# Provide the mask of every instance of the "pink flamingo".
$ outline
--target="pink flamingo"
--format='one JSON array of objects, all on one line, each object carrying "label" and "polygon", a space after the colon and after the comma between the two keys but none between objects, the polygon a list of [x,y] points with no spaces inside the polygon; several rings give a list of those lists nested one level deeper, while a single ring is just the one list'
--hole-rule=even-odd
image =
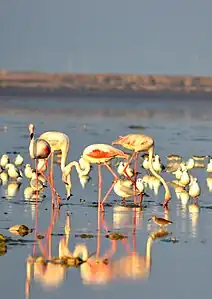
[{"label": "pink flamingo", "polygon": [[[171,198],[171,194],[167,184],[163,178],[154,170],[152,163],[154,152],[154,141],[152,137],[141,134],[129,134],[125,136],[121,136],[116,140],[111,143],[113,144],[117,144],[122,146],[127,149],[131,150],[135,151],[134,152],[128,162],[124,170],[124,172],[129,179],[132,180],[127,174],[126,169],[134,157],[136,158],[136,164],[135,168],[137,168],[138,158],[139,151],[140,152],[148,151],[149,155],[149,162],[150,170],[155,177],[158,178],[163,185],[165,189],[165,199],[163,204],[164,208],[168,206],[168,202]],[[137,169],[135,169],[135,174],[137,171]],[[135,184],[134,180],[133,183]]]},{"label": "pink flamingo", "polygon": [[[39,138],[35,140],[34,135],[35,126],[32,124],[29,125],[30,138],[29,153],[31,158],[34,159],[35,159],[36,177],[38,177],[38,160],[45,160],[45,164],[49,163],[48,162],[48,160],[51,154],[51,147],[49,143],[46,140],[42,139]],[[53,183],[49,181],[41,170],[40,169],[40,173],[43,175],[50,185],[52,189],[56,194],[58,199],[58,204],[60,204],[60,198],[57,192],[52,184]],[[54,207],[54,199],[52,196],[52,203]]]},{"label": "pink flamingo", "polygon": [[[129,155],[118,149],[110,145],[106,144],[94,144],[87,146],[84,150],[81,158],[81,162],[83,159],[83,163],[84,167],[89,168],[90,164],[97,164],[98,166],[99,195],[98,198],[98,207],[103,207],[104,202],[112,190],[115,183],[118,181],[118,177],[107,163],[109,161],[114,158],[121,158],[128,159]],[[111,172],[115,179],[113,182],[111,187],[106,194],[103,200],[101,201],[102,179],[101,170],[101,166],[103,165]],[[64,174],[63,172],[63,180],[66,184],[67,182],[67,178],[71,171],[71,167],[70,168],[66,166],[66,170]],[[74,163],[70,163],[71,165]]]}]

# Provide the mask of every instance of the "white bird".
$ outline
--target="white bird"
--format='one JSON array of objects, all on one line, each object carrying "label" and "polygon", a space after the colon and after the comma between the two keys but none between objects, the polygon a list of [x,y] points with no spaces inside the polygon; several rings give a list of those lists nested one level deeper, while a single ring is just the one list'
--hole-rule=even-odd
[{"label": "white bird", "polygon": [[142,165],[144,169],[149,170],[150,166],[149,164],[149,160],[148,157],[144,157],[143,164]]},{"label": "white bird", "polygon": [[36,172],[33,172],[32,178],[30,182],[30,185],[34,191],[39,191],[46,187],[47,187],[47,185],[43,183],[40,179],[36,177]]},{"label": "white bird", "polygon": [[212,193],[212,177],[207,177],[206,182],[207,180],[207,185],[210,193],[211,191]]},{"label": "white bird", "polygon": [[[113,189],[116,194],[123,199],[125,199],[134,196],[135,191],[135,187],[130,180],[123,180],[119,179],[115,184]],[[136,187],[137,187],[136,191],[136,195],[139,195],[144,192],[144,189],[143,180],[140,178],[139,177],[136,181]],[[131,182],[131,186],[130,184]]]},{"label": "white bird", "polygon": [[183,172],[182,172],[181,168],[179,168],[173,173],[178,181],[179,180],[180,180],[182,176]]},{"label": "white bird", "polygon": [[7,189],[5,193],[6,197],[11,198],[11,197],[15,197],[17,192],[19,189],[21,185],[22,184],[16,181],[13,182],[9,183],[7,187]]},{"label": "white bird", "polygon": [[206,171],[210,173],[211,171],[212,173],[212,159],[210,159],[208,165],[207,166],[207,170]]},{"label": "white bird", "polygon": [[9,156],[7,154],[3,154],[0,161],[0,164],[4,169],[9,162],[10,164]]},{"label": "white bird", "polygon": [[133,177],[134,175],[134,171],[128,164],[128,162],[121,161],[118,166],[117,171],[120,175],[122,175],[126,176],[126,174],[124,172],[125,167],[127,166],[126,171],[128,177]]},{"label": "white bird", "polygon": [[154,160],[152,164],[153,164],[153,167],[156,172],[160,172],[165,168],[162,164],[160,160],[160,159],[159,155],[155,155],[155,156]]},{"label": "white bird", "polygon": [[13,164],[10,163],[6,165],[6,168],[8,172],[9,177],[13,179],[22,179],[23,177],[22,172]]},{"label": "white bird", "polygon": [[195,164],[195,162],[193,158],[189,158],[187,162],[186,161],[186,166],[187,170],[190,170],[194,168]]},{"label": "white bird", "polygon": [[201,190],[199,185],[198,182],[197,178],[193,178],[190,184],[189,185],[189,196],[193,198],[197,198],[200,194]]},{"label": "white bird", "polygon": [[0,175],[0,177],[2,181],[2,185],[5,186],[8,182],[8,173],[4,171],[4,173],[3,171]]},{"label": "white bird", "polygon": [[27,179],[31,179],[32,177],[33,169],[30,164],[26,164],[24,172],[24,174]]},{"label": "white bird", "polygon": [[182,184],[185,186],[189,184],[190,180],[190,177],[187,171],[188,170],[184,170],[181,177],[180,182]]},{"label": "white bird", "polygon": [[23,164],[24,160],[24,158],[19,154],[18,154],[15,159],[14,162],[15,165],[17,166],[21,166]]}]

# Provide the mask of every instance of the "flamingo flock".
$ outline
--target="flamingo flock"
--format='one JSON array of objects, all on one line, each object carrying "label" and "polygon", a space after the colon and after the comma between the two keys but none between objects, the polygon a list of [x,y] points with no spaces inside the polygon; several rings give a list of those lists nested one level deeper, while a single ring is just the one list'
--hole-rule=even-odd
[{"label": "flamingo flock", "polygon": [[[61,132],[53,131],[45,132],[36,139],[35,134],[35,124],[29,124],[29,156],[34,163],[25,163],[25,158],[19,153],[11,155],[6,153],[0,159],[0,183],[4,186],[8,185],[6,197],[14,197],[23,180],[28,180],[28,185],[24,191],[25,199],[34,199],[36,203],[36,214],[35,237],[43,257],[37,257],[34,250],[33,257],[27,258],[27,276],[26,289],[28,290],[31,277],[34,271],[34,278],[48,284],[56,285],[61,283],[65,276],[65,270],[63,266],[80,266],[81,277],[85,283],[97,282],[102,283],[108,282],[116,278],[147,278],[151,268],[151,248],[154,240],[169,235],[168,231],[164,230],[166,226],[174,224],[167,216],[168,206],[174,193],[177,200],[181,200],[185,205],[190,198],[195,202],[190,208],[196,214],[198,199],[201,193],[201,187],[197,177],[193,176],[192,169],[197,168],[203,168],[209,175],[212,171],[212,158],[208,156],[193,156],[184,161],[180,155],[172,154],[166,157],[166,163],[162,163],[160,156],[156,153],[155,142],[152,137],[141,134],[130,134],[111,140],[111,144],[99,143],[86,146],[80,154],[78,161],[68,161],[70,146],[69,136]],[[68,240],[70,233],[70,222],[68,216],[65,228],[65,238],[61,238],[58,244],[58,257],[51,257],[51,234],[60,212],[60,208],[63,204],[55,187],[54,166],[54,157],[58,158],[59,154],[61,158],[58,162],[61,173],[61,182],[64,186],[67,201],[72,196],[72,172],[75,167],[81,186],[85,188],[91,177],[91,171],[96,169],[98,176],[98,194],[97,203],[98,219],[97,242],[95,255],[89,252],[85,244],[77,244],[73,250],[69,249]],[[116,205],[116,211],[129,207],[128,202],[132,203],[131,208],[141,212],[143,198],[150,196],[152,190],[156,198],[162,185],[164,192],[164,199],[162,204],[164,209],[164,218],[160,218],[154,215],[148,220],[163,228],[149,236],[146,245],[146,254],[142,256],[136,253],[136,213],[134,213],[133,240],[132,251],[124,237],[120,239],[127,252],[127,255],[111,263],[110,259],[116,251],[116,234],[111,234],[104,218],[105,203],[112,191],[120,200],[118,207]],[[49,186],[52,193],[52,211],[50,225],[45,233],[38,235],[38,198],[45,198],[45,191]],[[111,248],[101,257],[100,252],[100,230],[103,226],[111,243]],[[103,166],[111,175],[111,185],[107,192],[103,194],[103,181],[102,170]],[[208,174],[207,183],[210,192],[212,192],[212,179]],[[42,236],[46,238],[49,252],[42,243]],[[118,228],[119,222],[116,216],[116,225]],[[164,178],[169,176],[169,180]]]},{"label": "flamingo flock", "polygon": [[[3,154],[0,160],[0,181],[3,185],[7,184],[8,180],[13,180],[10,183],[11,194],[16,193],[11,189],[18,190],[24,176],[28,179],[29,185],[25,191],[27,197],[36,193],[42,195],[43,191],[49,185],[52,191],[52,206],[60,207],[61,203],[61,196],[57,193],[54,183],[54,174],[53,163],[54,155],[60,154],[61,158],[60,160],[61,178],[66,190],[66,199],[68,200],[72,194],[72,181],[71,177],[73,168],[76,169],[81,184],[84,189],[90,178],[90,173],[93,165],[97,164],[98,178],[98,207],[103,210],[105,202],[112,191],[118,196],[122,198],[122,203],[126,203],[129,198],[133,198],[135,207],[138,204],[142,205],[143,196],[147,195],[146,191],[148,187],[152,190],[157,197],[160,185],[163,185],[165,192],[163,206],[166,210],[171,199],[171,193],[170,188],[174,189],[177,198],[185,197],[197,199],[200,195],[201,189],[197,178],[193,176],[190,172],[194,167],[206,168],[206,172],[212,173],[212,158],[209,156],[192,156],[185,162],[180,155],[172,154],[167,157],[167,164],[162,164],[160,156],[155,153],[155,142],[152,137],[141,134],[129,134],[124,136],[120,136],[109,144],[102,143],[89,145],[84,148],[78,161],[67,162],[70,145],[69,137],[65,133],[54,131],[49,131],[42,134],[36,139],[35,136],[35,124],[29,124],[29,155],[31,159],[35,161],[34,166],[28,163],[24,166],[24,159],[19,153],[14,157],[12,161],[8,154]],[[103,165],[112,175],[112,181],[109,190],[102,197],[103,181],[101,170]],[[167,181],[163,177],[162,173],[172,175],[176,177],[171,180]],[[210,176],[206,180],[209,187],[210,185]],[[111,161],[114,159],[117,161],[115,164]],[[139,195],[140,201],[136,200]],[[208,161],[207,165],[204,164]]]}]

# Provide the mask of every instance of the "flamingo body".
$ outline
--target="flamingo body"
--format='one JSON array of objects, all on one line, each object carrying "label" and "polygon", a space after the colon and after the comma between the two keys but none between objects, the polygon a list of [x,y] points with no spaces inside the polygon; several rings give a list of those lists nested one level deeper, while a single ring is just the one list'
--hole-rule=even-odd
[{"label": "flamingo body", "polygon": [[95,164],[106,162],[114,158],[121,158],[128,159],[129,155],[118,149],[112,146],[105,144],[92,144],[85,148],[82,155],[83,159]]}]

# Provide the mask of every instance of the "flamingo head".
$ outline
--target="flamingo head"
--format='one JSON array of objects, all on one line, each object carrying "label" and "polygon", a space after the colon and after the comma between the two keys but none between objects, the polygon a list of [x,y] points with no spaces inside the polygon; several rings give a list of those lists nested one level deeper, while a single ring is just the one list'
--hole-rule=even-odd
[{"label": "flamingo head", "polygon": [[29,130],[30,134],[34,134],[35,126],[32,124],[29,125]]}]

